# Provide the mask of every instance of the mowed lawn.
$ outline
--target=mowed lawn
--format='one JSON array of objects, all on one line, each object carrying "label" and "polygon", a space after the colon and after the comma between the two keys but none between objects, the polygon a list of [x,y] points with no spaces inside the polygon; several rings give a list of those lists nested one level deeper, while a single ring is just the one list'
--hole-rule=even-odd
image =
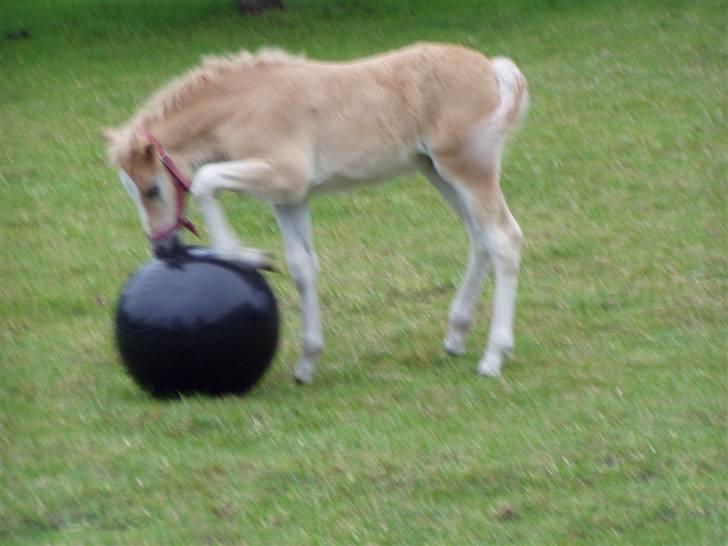
[{"label": "mowed lawn", "polygon": [[[0,326],[2,454],[0,540],[4,544],[464,544],[468,543],[725,544],[728,540],[726,339],[728,8],[724,2],[582,2],[285,1],[289,9],[249,19],[237,15],[233,0],[103,2],[4,1],[0,5]],[[317,197],[312,206],[322,271],[319,284],[327,344],[314,385],[299,387],[291,380],[298,349],[297,298],[287,275],[267,275],[278,295],[283,318],[282,343],[270,372],[249,396],[160,402],[147,397],[126,376],[115,353],[111,329],[115,302],[126,277],[150,256],[135,211],[106,162],[101,128],[124,122],[147,95],[206,55],[275,45],[323,59],[348,59],[418,40],[449,41],[514,58],[529,79],[532,101],[528,120],[507,152],[503,188],[526,237],[516,323],[516,352],[501,380],[480,378],[474,370],[486,343],[492,288],[487,288],[465,358],[448,358],[441,347],[448,307],[463,271],[468,245],[464,230],[433,188],[420,175],[350,194]],[[282,243],[267,205],[226,195],[224,204],[241,238],[282,258]],[[30,39],[10,40],[6,31],[30,30]]]}]

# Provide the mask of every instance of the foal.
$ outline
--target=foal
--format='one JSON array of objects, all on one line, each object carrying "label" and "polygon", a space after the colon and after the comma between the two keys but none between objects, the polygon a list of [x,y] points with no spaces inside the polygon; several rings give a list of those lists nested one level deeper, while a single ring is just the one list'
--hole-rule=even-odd
[{"label": "foal", "polygon": [[270,202],[284,239],[287,265],[300,295],[302,319],[302,354],[294,375],[299,382],[310,383],[324,343],[315,284],[318,271],[307,199],[312,193],[366,184],[418,168],[461,217],[469,234],[471,249],[465,276],[451,306],[445,348],[449,354],[463,354],[465,339],[470,328],[489,259],[496,271],[493,310],[488,346],[477,368],[481,375],[498,375],[514,344],[513,323],[522,234],[506,204],[499,185],[500,161],[507,134],[525,111],[528,97],[526,80],[513,62],[504,58],[489,60],[478,52],[455,45],[420,43],[376,56],[343,63],[315,61],[272,50],[206,59],[202,65],[162,88],[123,128],[106,130],[110,158],[135,201],[156,255],[164,254],[176,245],[178,229],[192,226],[184,217],[184,191],[192,191],[203,216],[216,254],[263,269],[270,266],[267,254],[241,246],[228,224],[216,196],[221,189],[244,193]]}]

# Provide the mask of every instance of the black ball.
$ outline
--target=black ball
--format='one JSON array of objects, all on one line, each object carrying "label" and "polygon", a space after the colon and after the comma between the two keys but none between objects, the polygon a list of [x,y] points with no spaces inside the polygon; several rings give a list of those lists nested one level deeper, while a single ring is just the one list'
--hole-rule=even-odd
[{"label": "black ball", "polygon": [[278,309],[272,290],[259,272],[215,257],[209,250],[198,247],[187,247],[169,258],[152,260],[141,267],[128,281],[122,292],[117,305],[115,327],[116,341],[124,366],[136,383],[154,396],[163,398],[190,393],[216,395],[245,393],[260,379],[269,367],[277,346],[279,324]]}]

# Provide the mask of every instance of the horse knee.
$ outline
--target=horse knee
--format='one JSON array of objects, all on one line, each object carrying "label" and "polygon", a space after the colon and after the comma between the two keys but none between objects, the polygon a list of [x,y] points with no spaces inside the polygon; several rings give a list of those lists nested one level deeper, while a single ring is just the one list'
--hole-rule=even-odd
[{"label": "horse knee", "polygon": [[317,270],[315,257],[310,256],[305,250],[299,250],[291,253],[287,258],[287,264],[289,272],[296,286],[299,291],[305,290],[315,282]]},{"label": "horse knee", "polygon": [[201,167],[197,170],[193,178],[190,191],[195,198],[200,199],[213,196],[214,194],[215,183],[219,176],[218,172],[214,165],[210,164]]}]

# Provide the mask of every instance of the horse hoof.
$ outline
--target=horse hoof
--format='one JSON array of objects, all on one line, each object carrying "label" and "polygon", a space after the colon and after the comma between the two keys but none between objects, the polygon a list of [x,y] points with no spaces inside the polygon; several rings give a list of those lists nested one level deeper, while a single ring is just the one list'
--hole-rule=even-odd
[{"label": "horse hoof", "polygon": [[480,362],[478,368],[478,372],[481,376],[490,377],[497,377],[501,375],[500,371],[502,366],[502,358],[496,356],[488,355]]},{"label": "horse hoof", "polygon": [[299,385],[307,385],[313,382],[314,375],[314,371],[308,367],[299,366],[294,373],[294,381]]}]

